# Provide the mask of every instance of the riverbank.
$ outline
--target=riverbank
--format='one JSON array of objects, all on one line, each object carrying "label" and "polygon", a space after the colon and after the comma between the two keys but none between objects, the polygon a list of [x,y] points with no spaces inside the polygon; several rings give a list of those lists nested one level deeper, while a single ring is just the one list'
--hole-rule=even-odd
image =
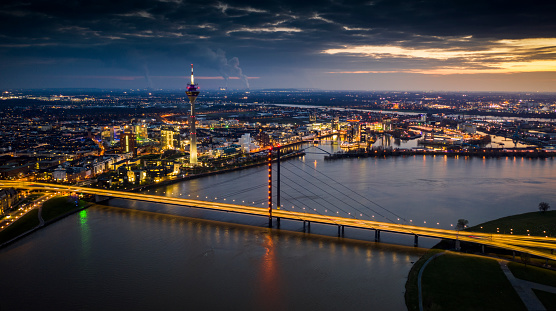
[{"label": "riverbank", "polygon": [[[461,243],[462,250],[467,253],[456,253],[444,250],[453,247],[453,242],[447,241],[442,241],[420,258],[413,266],[408,276],[405,298],[408,310],[412,311],[419,310],[419,272],[423,275],[421,281],[423,310],[527,310],[523,304],[522,299],[528,303],[538,300],[548,309],[556,304],[556,295],[551,291],[556,284],[556,272],[546,268],[554,268],[556,262],[532,258],[528,256],[516,256],[511,252],[487,247],[485,253],[480,256],[468,253],[480,253],[484,250],[478,245],[471,243]],[[504,217],[471,227],[465,230],[481,232],[494,233],[506,230],[515,234],[525,235],[552,236],[556,229],[556,211],[549,212],[534,212]],[[526,293],[517,294],[510,281],[515,278],[514,282],[518,288],[526,287]],[[446,254],[430,261],[427,267],[423,270],[424,263],[433,256],[442,252]],[[510,271],[503,272],[500,266],[507,265]]]},{"label": "riverbank", "polygon": [[0,249],[36,231],[56,222],[61,219],[85,209],[93,204],[80,200],[76,206],[75,201],[76,200],[68,201],[67,197],[56,197],[46,201],[41,207],[32,210],[12,224],[7,228],[0,232]]},{"label": "riverbank", "polygon": [[335,153],[324,157],[325,160],[332,160],[350,158],[383,157],[399,157],[421,155],[443,156],[454,157],[470,157],[493,158],[513,157],[524,158],[539,158],[543,159],[556,157],[556,152],[551,152],[543,150],[529,149],[501,149],[493,148],[473,149],[451,150],[408,149],[390,149],[374,148],[370,150],[365,150],[361,149]]},{"label": "riverbank", "polygon": [[[411,270],[408,285],[411,281],[413,287],[422,286],[422,292],[422,309],[416,301],[419,301],[419,293],[414,291],[406,291],[406,302],[409,311],[426,310],[526,310],[525,306],[504,274],[496,260],[489,258],[434,250],[428,253],[415,264],[416,268]],[[438,257],[432,259],[426,267],[421,263],[435,255]],[[422,274],[422,279],[415,278],[414,274]],[[406,285],[406,289],[411,286]]]},{"label": "riverbank", "polygon": [[[236,166],[218,170],[200,173],[192,174],[185,176],[167,180],[157,183],[146,185],[144,185],[130,189],[130,191],[138,191],[136,192],[144,191],[149,189],[161,187],[184,181],[195,179],[203,177],[221,174],[247,169],[260,166],[267,165],[268,161],[260,161],[258,162],[241,166]],[[305,152],[294,152],[292,153],[285,154],[280,157],[281,160],[285,160],[297,157],[305,156]]]}]

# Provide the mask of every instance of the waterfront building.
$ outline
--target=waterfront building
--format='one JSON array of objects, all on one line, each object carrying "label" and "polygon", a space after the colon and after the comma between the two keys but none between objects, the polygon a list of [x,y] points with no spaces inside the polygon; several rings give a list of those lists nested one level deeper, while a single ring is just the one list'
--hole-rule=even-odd
[{"label": "waterfront building", "polygon": [[252,139],[249,133],[245,133],[247,134],[242,135],[239,140],[239,144],[241,147],[241,148],[243,151],[248,153],[254,150],[259,149],[259,147]]}]

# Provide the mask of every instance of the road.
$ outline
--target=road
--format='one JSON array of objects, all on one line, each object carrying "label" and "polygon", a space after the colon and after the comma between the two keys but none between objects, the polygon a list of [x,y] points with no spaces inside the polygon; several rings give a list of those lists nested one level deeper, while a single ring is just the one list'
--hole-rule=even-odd
[{"label": "road", "polygon": [[[427,237],[465,241],[526,253],[548,259],[556,260],[556,256],[547,251],[556,249],[556,238],[497,234],[440,229],[403,224],[390,223],[356,218],[355,216],[349,218],[281,210],[272,210],[272,217],[341,226],[383,231]],[[158,196],[120,191],[91,188],[79,186],[71,186],[55,184],[0,180],[0,187],[9,187],[48,191],[57,191],[88,194],[125,199],[184,206],[229,212],[263,216],[269,217],[269,212],[267,208],[262,208],[249,206],[189,199]]]}]

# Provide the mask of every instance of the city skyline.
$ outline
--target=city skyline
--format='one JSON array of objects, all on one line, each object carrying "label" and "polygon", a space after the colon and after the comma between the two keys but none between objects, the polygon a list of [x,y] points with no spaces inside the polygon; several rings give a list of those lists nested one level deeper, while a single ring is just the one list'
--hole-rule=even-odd
[{"label": "city skyline", "polygon": [[226,86],[231,89],[298,88],[344,90],[386,90],[503,91],[553,92],[556,79],[556,24],[551,15],[556,5],[535,1],[526,6],[516,1],[463,1],[446,3],[429,0],[416,3],[405,1],[304,2],[282,1],[263,3],[244,1],[215,1],[200,3],[176,0],[139,2],[51,2],[47,4],[37,1],[25,2],[9,1],[1,6],[0,85],[3,89],[21,88],[125,88],[186,89],[189,65],[195,63],[202,89],[213,89]]}]

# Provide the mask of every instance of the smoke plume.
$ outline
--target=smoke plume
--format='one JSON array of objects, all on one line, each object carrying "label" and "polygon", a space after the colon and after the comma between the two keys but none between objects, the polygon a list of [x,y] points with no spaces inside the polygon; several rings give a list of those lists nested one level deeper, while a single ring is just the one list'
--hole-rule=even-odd
[{"label": "smoke plume", "polygon": [[224,51],[218,48],[215,52],[209,49],[208,54],[212,61],[217,67],[220,73],[224,79],[227,87],[228,85],[228,81],[230,77],[239,77],[244,83],[246,88],[250,88],[248,77],[243,74],[242,70],[239,66],[239,59],[236,57],[231,58],[228,60]]},{"label": "smoke plume", "polygon": [[153,88],[152,81],[150,76],[148,67],[147,63],[145,63],[143,64],[144,76],[146,80],[148,90]]}]

